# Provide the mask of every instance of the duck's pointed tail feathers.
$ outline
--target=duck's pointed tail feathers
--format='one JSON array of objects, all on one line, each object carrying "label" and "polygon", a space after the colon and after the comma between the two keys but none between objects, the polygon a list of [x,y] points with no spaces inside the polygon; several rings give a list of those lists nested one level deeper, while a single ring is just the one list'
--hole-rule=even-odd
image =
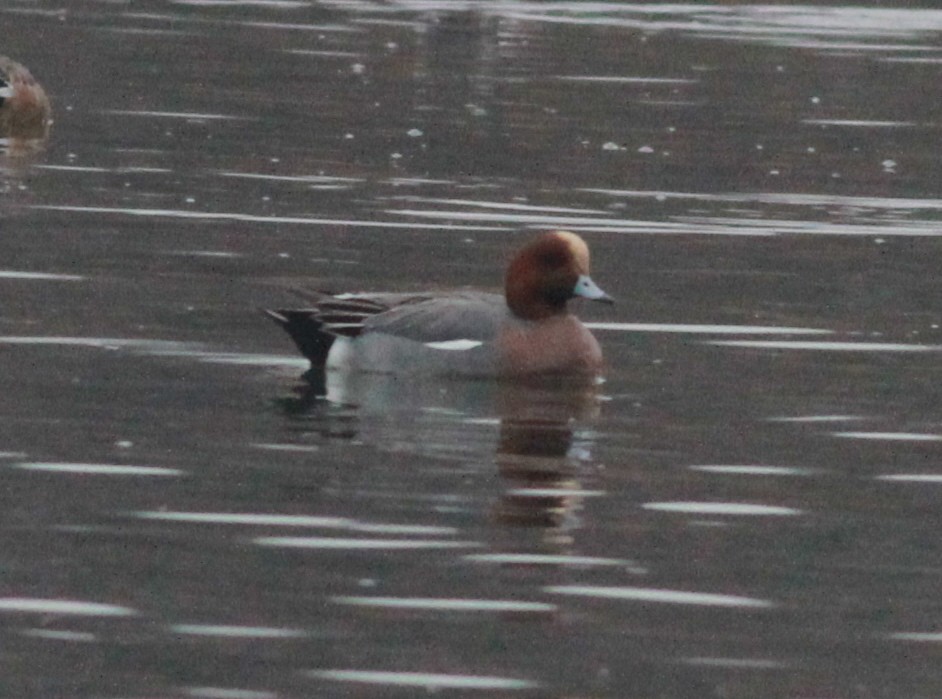
[{"label": "duck's pointed tail feathers", "polygon": [[334,340],[334,336],[323,331],[323,324],[311,310],[277,309],[279,310],[261,309],[263,313],[280,325],[292,339],[302,354],[311,361],[312,369],[321,368],[325,365],[328,353]]}]

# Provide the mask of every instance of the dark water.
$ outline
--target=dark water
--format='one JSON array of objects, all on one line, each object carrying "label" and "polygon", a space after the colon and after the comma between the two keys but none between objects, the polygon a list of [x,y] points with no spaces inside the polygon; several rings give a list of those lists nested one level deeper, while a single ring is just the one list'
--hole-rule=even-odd
[{"label": "dark water", "polygon": [[[842,699],[939,697],[942,641],[942,456],[939,160],[942,10],[824,5],[680,5],[556,2],[12,2],[0,6],[4,52],[28,64],[53,98],[56,122],[44,153],[3,159],[0,184],[0,695],[14,697],[274,699],[296,697],[453,696]],[[595,389],[364,379],[332,387],[329,402],[306,392],[291,343],[254,309],[289,302],[292,284],[347,290],[500,285],[504,260],[533,230],[565,226],[590,240],[596,280],[621,303],[610,309],[583,306],[607,355],[606,382]]]}]

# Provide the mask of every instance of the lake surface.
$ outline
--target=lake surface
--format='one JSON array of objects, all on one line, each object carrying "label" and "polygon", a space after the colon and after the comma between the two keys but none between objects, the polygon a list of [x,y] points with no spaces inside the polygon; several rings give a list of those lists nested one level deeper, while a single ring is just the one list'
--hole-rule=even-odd
[{"label": "lake surface", "polygon": [[[472,696],[753,699],[937,698],[942,692],[942,404],[942,223],[939,80],[942,75],[942,13],[929,3],[896,6],[581,3],[577,2],[10,0],[0,7],[5,52],[28,65],[52,97],[56,120],[44,151],[3,155],[0,171],[0,694],[10,697],[284,699],[305,697]],[[292,286],[338,289],[499,288],[506,259],[535,229],[575,230],[591,243],[594,279],[620,302],[613,307],[578,306],[607,355],[605,382],[595,387],[388,379],[330,381],[326,399],[299,377],[307,365],[257,308],[293,304]]]}]

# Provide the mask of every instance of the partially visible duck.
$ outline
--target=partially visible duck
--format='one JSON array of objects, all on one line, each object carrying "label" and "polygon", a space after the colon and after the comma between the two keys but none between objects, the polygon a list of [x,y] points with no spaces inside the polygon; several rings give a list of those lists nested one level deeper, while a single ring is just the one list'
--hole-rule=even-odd
[{"label": "partially visible duck", "polygon": [[42,139],[48,135],[51,111],[50,103],[43,89],[24,66],[5,56],[0,56],[0,138],[27,139]]},{"label": "partially visible duck", "polygon": [[612,299],[595,284],[589,275],[589,251],[585,242],[572,232],[556,231],[539,236],[516,253],[507,270],[504,295],[466,291],[446,293],[358,293],[334,295],[318,292],[312,295],[310,308],[264,311],[287,331],[305,357],[311,361],[313,372],[336,369],[379,373],[449,375],[498,378],[545,374],[597,374],[602,366],[602,351],[592,333],[568,310],[567,302],[576,296],[612,304]]}]

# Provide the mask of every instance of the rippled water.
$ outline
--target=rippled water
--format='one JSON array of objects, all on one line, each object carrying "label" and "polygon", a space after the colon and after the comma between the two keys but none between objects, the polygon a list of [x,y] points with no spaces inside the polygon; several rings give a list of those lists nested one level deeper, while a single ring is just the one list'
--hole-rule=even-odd
[{"label": "rippled water", "polygon": [[[276,699],[321,696],[737,697],[938,697],[942,572],[942,420],[937,391],[942,340],[937,269],[942,262],[938,84],[942,63],[942,14],[929,3],[895,6],[388,1],[11,1],[0,7],[6,53],[28,64],[53,99],[55,123],[46,149],[0,155],[0,503],[0,689],[8,697]],[[498,288],[506,258],[536,228],[577,230],[591,243],[595,279],[620,302],[612,308],[579,308],[603,344],[607,381],[593,388],[329,377],[326,400],[299,378],[307,365],[256,308],[291,303],[290,287],[408,290],[427,286]]]}]

